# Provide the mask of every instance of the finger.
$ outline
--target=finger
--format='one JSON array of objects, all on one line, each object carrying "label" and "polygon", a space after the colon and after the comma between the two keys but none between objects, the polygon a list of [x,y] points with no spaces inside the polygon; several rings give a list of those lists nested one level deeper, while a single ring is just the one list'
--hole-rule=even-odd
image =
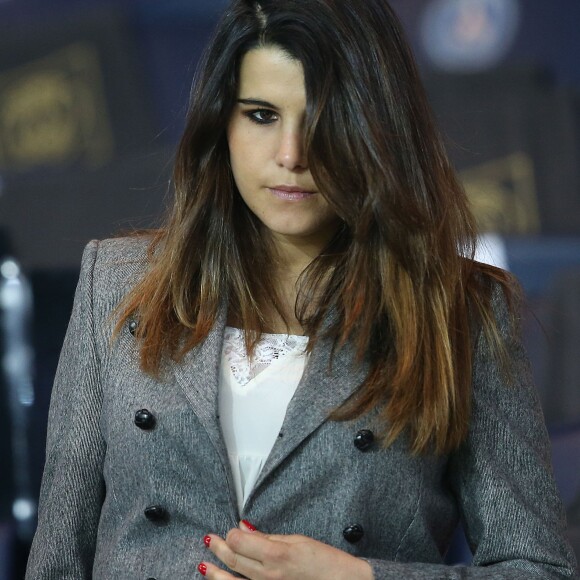
[{"label": "finger", "polygon": [[[210,541],[204,540],[205,544],[214,555],[226,566],[231,570],[250,578],[255,578],[260,574],[263,569],[261,562],[248,556],[245,552],[243,553],[238,552],[239,547],[235,540],[232,546],[218,536],[210,535],[205,537]],[[235,528],[228,533],[228,537],[233,532],[240,536],[258,539],[248,532],[244,532]],[[244,548],[242,543],[242,550]]]},{"label": "finger", "polygon": [[308,539],[304,536],[300,535],[277,535],[265,534],[261,532],[251,523],[247,520],[244,519],[239,522],[239,530],[245,531],[253,533],[274,541],[279,541],[289,543],[296,543]]},{"label": "finger", "polygon": [[211,563],[207,562],[201,562],[198,566],[198,572],[209,580],[240,580],[228,572]]},{"label": "finger", "polygon": [[241,520],[238,527],[244,531],[260,533],[254,525],[252,524],[247,520]]},{"label": "finger", "polygon": [[305,536],[296,534],[290,535],[277,535],[271,534],[264,537],[274,542],[277,542],[289,544],[295,544],[311,540],[312,539]]},{"label": "finger", "polygon": [[226,536],[225,541],[231,550],[240,555],[263,564],[265,560],[277,559],[281,555],[282,549],[279,542],[275,543],[271,541],[271,536],[262,533],[254,532],[245,532],[237,528],[230,530]]}]

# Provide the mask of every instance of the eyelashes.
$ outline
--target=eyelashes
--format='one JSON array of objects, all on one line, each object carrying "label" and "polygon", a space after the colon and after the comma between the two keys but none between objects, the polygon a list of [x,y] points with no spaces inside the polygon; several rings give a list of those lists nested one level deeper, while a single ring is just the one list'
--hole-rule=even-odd
[{"label": "eyelashes", "polygon": [[259,125],[268,125],[273,123],[278,120],[278,114],[272,110],[266,109],[254,109],[243,112],[243,114],[252,122]]}]

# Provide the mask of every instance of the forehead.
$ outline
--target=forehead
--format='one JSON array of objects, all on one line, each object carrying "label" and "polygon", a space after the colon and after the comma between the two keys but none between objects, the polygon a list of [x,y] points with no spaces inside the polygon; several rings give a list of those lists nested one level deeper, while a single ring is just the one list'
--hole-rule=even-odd
[{"label": "forehead", "polygon": [[305,101],[304,77],[302,64],[278,47],[269,46],[254,49],[250,51],[243,57],[241,65],[238,92],[238,98],[245,99],[258,98],[276,104],[283,102]]}]

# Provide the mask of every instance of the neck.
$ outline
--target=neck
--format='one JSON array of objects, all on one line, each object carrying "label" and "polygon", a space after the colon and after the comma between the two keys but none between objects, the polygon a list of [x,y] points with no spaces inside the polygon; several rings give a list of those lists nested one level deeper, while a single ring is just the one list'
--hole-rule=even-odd
[{"label": "neck", "polygon": [[[287,322],[287,326],[277,313],[272,313],[271,321],[273,332],[288,332],[292,334],[303,334],[304,330],[296,317],[295,310],[298,291],[298,280],[305,270],[320,254],[328,244],[332,236],[328,235],[324,237],[292,239],[292,238],[278,236],[273,239],[274,245],[275,261],[273,274],[279,297],[281,301],[284,315]],[[316,304],[308,304],[313,308]]]},{"label": "neck", "polygon": [[294,286],[300,275],[324,249],[328,244],[334,234],[334,230],[307,237],[293,237],[274,234],[272,236],[273,247],[276,264],[274,272],[275,277],[280,285],[285,285],[289,284]]},{"label": "neck", "polygon": [[[307,237],[294,237],[272,234],[272,248],[271,257],[273,261],[272,266],[272,281],[275,287],[283,314],[283,318],[270,304],[261,304],[262,313],[267,321],[266,332],[277,333],[304,334],[304,330],[295,314],[295,308],[297,297],[297,283],[300,276],[304,271],[329,243],[334,235],[335,230],[322,235]],[[242,321],[229,316],[228,321],[229,326],[243,327]],[[315,308],[315,304],[308,305]]]}]

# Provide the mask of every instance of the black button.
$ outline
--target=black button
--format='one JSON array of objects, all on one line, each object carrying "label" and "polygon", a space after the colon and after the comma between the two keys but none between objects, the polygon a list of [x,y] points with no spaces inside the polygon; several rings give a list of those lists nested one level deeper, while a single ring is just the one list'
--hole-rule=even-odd
[{"label": "black button", "polygon": [[155,417],[151,412],[146,409],[141,409],[136,412],[134,420],[135,424],[141,429],[146,430],[150,430],[154,428],[156,423]]},{"label": "black button", "polygon": [[353,544],[359,542],[362,538],[364,536],[364,532],[363,528],[359,524],[355,524],[347,527],[343,531],[343,535],[346,541]]},{"label": "black button", "polygon": [[145,517],[150,521],[156,523],[163,523],[167,521],[169,517],[168,512],[161,506],[157,505],[153,505],[148,507],[144,511]]},{"label": "black button", "polygon": [[362,430],[358,431],[354,439],[354,444],[356,448],[363,452],[369,450],[373,444],[374,440],[374,436],[373,432],[367,429]]},{"label": "black button", "polygon": [[130,333],[134,336],[136,332],[138,326],[138,322],[135,320],[133,320],[129,322],[128,327]]}]

